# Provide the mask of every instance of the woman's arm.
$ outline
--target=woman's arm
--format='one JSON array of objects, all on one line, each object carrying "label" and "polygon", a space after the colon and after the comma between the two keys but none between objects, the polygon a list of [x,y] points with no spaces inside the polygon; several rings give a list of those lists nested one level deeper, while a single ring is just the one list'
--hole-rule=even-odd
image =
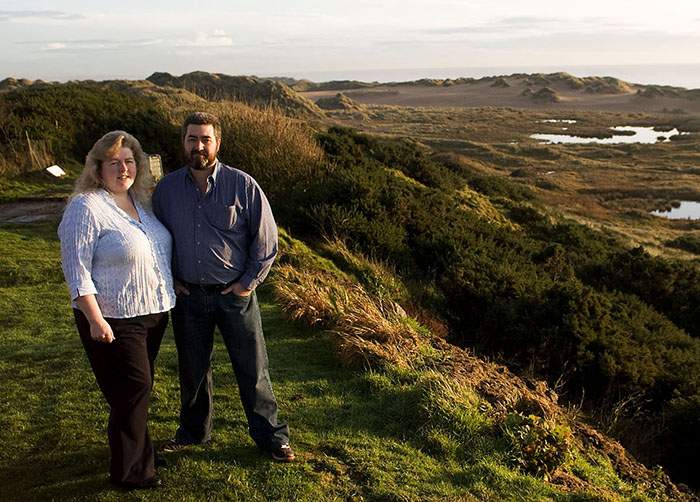
[{"label": "woman's arm", "polygon": [[111,343],[114,339],[113,333],[109,324],[105,321],[95,296],[97,291],[92,280],[92,262],[100,231],[98,222],[94,213],[88,206],[87,198],[79,196],[72,200],[67,207],[58,229],[61,246],[62,268],[73,300],[89,321],[91,338],[96,341]]},{"label": "woman's arm", "polygon": [[91,295],[79,296],[75,300],[80,309],[89,321],[90,327],[90,334],[92,339],[99,342],[111,343],[115,340],[111,327],[104,318],[94,295],[90,294]]}]

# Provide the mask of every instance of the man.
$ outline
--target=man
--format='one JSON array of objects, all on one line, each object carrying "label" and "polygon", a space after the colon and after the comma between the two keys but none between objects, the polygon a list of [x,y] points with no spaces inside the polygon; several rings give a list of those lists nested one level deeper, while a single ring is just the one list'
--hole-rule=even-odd
[{"label": "man", "polygon": [[173,271],[177,300],[172,316],[178,359],[181,400],[180,423],[174,439],[164,445],[163,451],[172,451],[190,444],[203,444],[210,441],[212,424],[212,357],[214,328],[218,326],[226,346],[238,384],[241,400],[248,420],[249,432],[256,444],[279,461],[293,461],[294,454],[289,444],[287,424],[277,423],[277,407],[268,372],[268,361],[255,289],[266,277],[277,253],[277,230],[268,201],[255,180],[244,172],[221,163],[217,158],[221,142],[221,128],[218,118],[208,113],[197,112],[188,116],[183,124],[182,135],[187,165],[163,178],[153,194],[153,211],[173,235]]}]

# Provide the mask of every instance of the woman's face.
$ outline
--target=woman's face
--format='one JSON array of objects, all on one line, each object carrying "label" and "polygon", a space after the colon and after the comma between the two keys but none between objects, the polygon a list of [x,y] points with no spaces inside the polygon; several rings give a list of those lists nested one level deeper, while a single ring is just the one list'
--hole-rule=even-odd
[{"label": "woman's face", "polygon": [[117,154],[107,159],[102,162],[101,175],[102,182],[105,189],[112,193],[125,193],[133,185],[137,172],[137,167],[132,150],[126,147],[122,147]]}]

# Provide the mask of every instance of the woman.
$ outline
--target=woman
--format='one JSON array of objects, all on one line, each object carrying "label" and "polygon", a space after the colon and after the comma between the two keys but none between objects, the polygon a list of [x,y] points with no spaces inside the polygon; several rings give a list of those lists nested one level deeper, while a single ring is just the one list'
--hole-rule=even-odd
[{"label": "woman", "polygon": [[151,488],[161,484],[155,469],[154,449],[147,428],[148,407],[154,372],[154,363],[168,320],[167,314],[175,302],[171,270],[171,236],[150,211],[149,202],[153,181],[148,168],[148,161],[138,141],[125,131],[111,131],[98,140],[88,154],[83,171],[76,183],[73,195],[65,210],[58,232],[61,243],[62,266],[73,304],[77,329],[99,386],[110,407],[108,435],[111,456],[110,479],[112,483],[128,488]]}]

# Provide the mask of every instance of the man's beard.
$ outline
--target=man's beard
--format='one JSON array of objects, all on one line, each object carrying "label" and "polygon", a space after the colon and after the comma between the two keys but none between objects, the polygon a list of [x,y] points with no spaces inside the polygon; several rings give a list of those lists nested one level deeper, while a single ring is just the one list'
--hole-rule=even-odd
[{"label": "man's beard", "polygon": [[216,156],[215,154],[209,157],[207,157],[205,153],[197,150],[193,150],[187,155],[187,159],[190,167],[194,170],[206,170],[213,166],[216,160]]}]

